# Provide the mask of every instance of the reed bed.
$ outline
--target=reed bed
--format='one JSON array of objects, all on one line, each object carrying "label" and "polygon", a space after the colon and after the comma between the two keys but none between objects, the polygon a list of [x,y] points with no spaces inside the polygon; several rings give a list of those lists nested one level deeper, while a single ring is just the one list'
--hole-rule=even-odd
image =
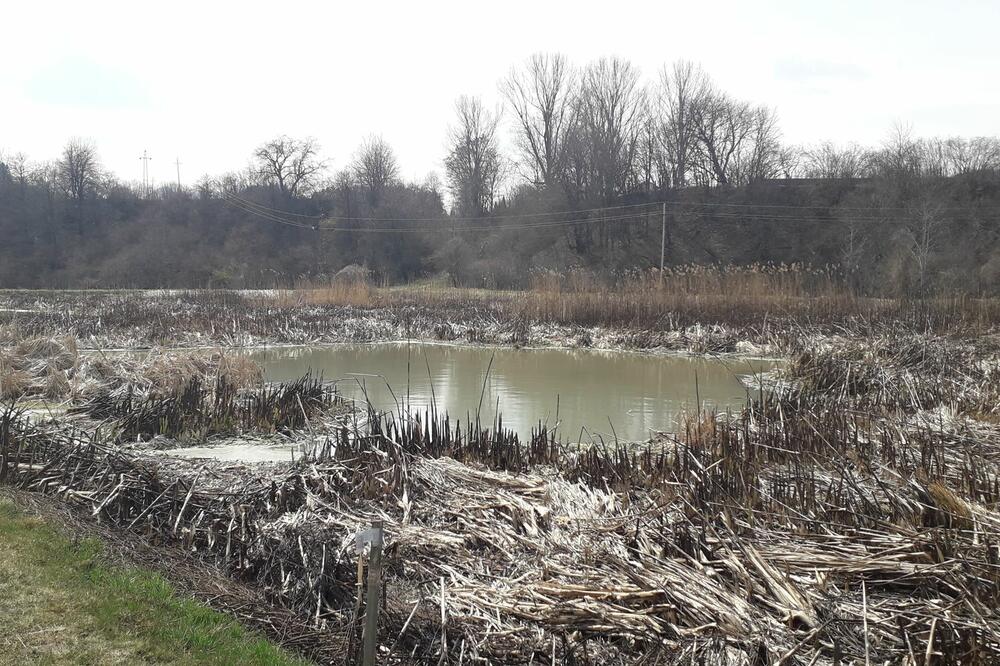
[{"label": "reed bed", "polygon": [[6,348],[0,347],[0,399],[33,395],[53,399],[61,397],[68,393],[70,389],[69,377],[74,373],[79,361],[79,356],[76,341],[72,336],[59,336],[57,337],[37,337],[24,339]]},{"label": "reed bed", "polygon": [[910,413],[931,409],[946,408],[954,413],[993,418],[1000,414],[1000,348],[992,338],[964,340],[928,335],[897,333],[860,339],[842,339],[819,344],[793,358],[784,375],[794,392],[805,395],[824,395],[856,409],[873,410],[901,410]]},{"label": "reed bed", "polygon": [[310,418],[322,413],[339,403],[338,395],[318,378],[308,375],[296,381],[274,385],[264,385],[250,391],[242,391],[223,374],[210,384],[197,375],[175,393],[136,393],[130,386],[128,391],[101,393],[69,409],[70,414],[85,414],[94,419],[113,423],[117,437],[124,441],[135,441],[159,436],[187,440],[201,440],[208,437],[244,433],[267,434],[279,432],[286,433],[307,428]]},{"label": "reed bed", "polygon": [[761,396],[738,416],[692,419],[683,435],[638,447],[563,448],[542,427],[524,444],[498,423],[455,423],[444,414],[394,415],[371,412],[341,427],[300,462],[249,473],[127,451],[96,435],[28,424],[11,405],[0,416],[0,481],[64,498],[112,525],[183,547],[268,592],[279,606],[342,639],[344,664],[356,657],[359,615],[352,536],[376,519],[386,524],[385,603],[381,612],[382,663],[500,663],[991,664],[1000,659],[1000,557],[1000,430],[983,422],[971,428],[862,412],[823,393],[780,397]]},{"label": "reed bed", "polygon": [[[635,276],[612,289],[577,278],[542,276],[532,291],[515,294],[431,290],[425,297],[378,288],[352,304],[309,302],[309,294],[202,292],[46,295],[26,303],[2,326],[5,374],[38,387],[53,367],[70,383],[68,395],[84,418],[35,423],[12,397],[0,411],[0,483],[59,497],[86,514],[136,537],[173,545],[265,593],[274,607],[257,609],[327,634],[340,649],[320,656],[327,663],[357,663],[362,604],[353,535],[379,520],[386,526],[380,663],[739,664],[829,664],[986,665],[1000,662],[1000,401],[994,304],[944,300],[909,303],[864,300],[832,293],[824,275],[802,276],[792,270],[745,287],[722,279],[689,295],[685,276]],[[69,348],[95,341],[181,343],[371,339],[405,335],[522,344],[558,337],[586,344],[733,351],[742,341],[773,345],[795,355],[772,393],[761,392],[740,414],[694,414],[681,433],[642,444],[564,446],[542,424],[523,442],[498,420],[484,425],[473,415],[356,412],[346,420],[315,426],[336,400],[315,377],[281,387],[262,384],[258,370],[222,354],[157,353],[144,360],[74,356]],[[158,436],[203,438],[210,433],[279,431],[308,451],[299,461],[252,467],[153,455],[125,441]],[[755,295],[771,279],[781,282],[769,302]],[[68,331],[82,337],[52,344],[51,331]]]},{"label": "reed bed", "polygon": [[0,347],[0,399],[38,398],[54,401],[65,400],[79,403],[97,395],[104,396],[128,391],[146,396],[167,396],[177,394],[193,381],[223,381],[235,391],[263,385],[263,369],[245,356],[217,349],[178,353],[165,350],[154,350],[144,354],[96,353],[80,354],[78,341],[73,335],[29,337],[7,347]]},{"label": "reed bed", "polygon": [[801,265],[753,266],[716,269],[700,266],[687,266],[658,271],[636,272],[598,281],[587,273],[536,273],[532,287],[521,300],[522,313],[533,320],[630,328],[681,328],[695,324],[741,328],[766,327],[769,318],[791,328],[842,327],[855,330],[869,326],[943,332],[993,328],[1000,320],[1000,301],[947,295],[915,300],[864,297],[847,288],[834,268],[814,269]]},{"label": "reed bed", "polygon": [[682,267],[663,272],[629,273],[599,280],[586,272],[534,273],[531,288],[523,291],[493,291],[453,288],[438,284],[377,288],[363,282],[305,285],[298,289],[249,292],[224,291],[6,292],[0,295],[0,345],[56,334],[74,335],[82,346],[104,348],[175,346],[294,344],[422,338],[509,345],[538,344],[648,349],[657,347],[697,352],[798,352],[812,336],[842,334],[853,336],[886,335],[896,331],[966,337],[994,332],[1000,319],[1000,300],[942,296],[917,300],[866,298],[850,291],[833,269],[816,270],[801,266],[755,266],[720,269]]}]

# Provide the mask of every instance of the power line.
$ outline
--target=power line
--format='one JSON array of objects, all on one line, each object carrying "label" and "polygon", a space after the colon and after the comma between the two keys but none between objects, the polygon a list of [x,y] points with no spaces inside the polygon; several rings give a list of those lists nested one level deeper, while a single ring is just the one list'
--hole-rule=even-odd
[{"label": "power line", "polygon": [[[632,213],[624,213],[608,216],[580,217],[562,220],[538,220],[521,224],[510,224],[492,225],[487,223],[496,218],[478,218],[475,226],[450,224],[451,218],[435,218],[436,225],[432,227],[422,226],[400,227],[351,227],[308,224],[286,219],[268,212],[244,205],[240,199],[226,195],[228,203],[242,211],[282,225],[305,230],[331,232],[370,233],[439,233],[478,232],[493,233],[502,231],[556,228],[605,223],[637,223],[645,221],[642,216]],[[884,226],[919,222],[912,218],[840,217],[824,218],[783,215],[751,215],[733,212],[694,212],[695,218],[711,222],[736,223],[743,221],[809,224],[836,222],[847,223],[877,223]],[[362,218],[341,218],[330,221],[351,221],[370,222],[375,221]],[[602,211],[611,209],[590,209]],[[656,204],[642,204],[648,206]]]},{"label": "power line", "polygon": [[256,208],[264,211],[283,215],[287,215],[295,217],[316,220],[326,219],[325,215],[318,215],[304,214],[287,211],[270,207],[239,196],[233,193],[223,191],[223,195],[238,201],[250,207]]},{"label": "power line", "polygon": [[[759,214],[740,212],[740,209],[751,210],[759,209],[785,211],[815,211],[825,213],[833,220],[880,221],[886,219],[881,215],[863,218],[856,213],[895,213],[909,211],[904,207],[884,207],[797,205],[773,204],[676,201],[664,201],[581,209],[528,213],[512,213],[479,217],[422,218],[418,217],[369,217],[337,216],[336,220],[342,222],[361,222],[365,223],[392,222],[415,223],[423,222],[436,223],[446,222],[455,223],[473,223],[480,225],[486,221],[519,220],[553,218],[564,216],[577,216],[588,213],[632,210],[646,208],[646,214],[654,214],[662,205],[680,211],[699,208],[724,209],[728,212],[713,214],[720,216],[724,215],[741,216],[747,219],[793,219],[792,217],[775,214]],[[297,218],[319,221],[330,219],[328,215],[314,215],[291,212],[264,205],[226,191],[224,195],[248,208],[279,217],[289,216]],[[981,212],[986,209],[970,207],[951,207],[938,209],[942,212],[954,212],[958,211]],[[843,211],[855,213],[850,219],[837,214]]]},{"label": "power line", "polygon": [[253,209],[243,204],[237,199],[232,198],[227,194],[223,192],[224,200],[231,205],[243,211],[260,217],[275,222],[288,226],[306,229],[316,229],[316,225],[310,225],[292,221],[281,218],[263,211]]},{"label": "power line", "polygon": [[[277,223],[292,227],[317,231],[374,233],[450,233],[462,231],[493,231],[535,229],[607,222],[638,221],[635,214],[620,214],[612,216],[578,218],[566,220],[543,220],[523,224],[489,225],[484,224],[495,218],[475,218],[480,224],[473,226],[458,226],[451,224],[452,218],[432,218],[427,220],[439,223],[433,227],[349,227],[312,225],[286,219],[268,212],[246,206],[240,199],[225,195],[228,203],[243,211]],[[332,222],[345,221],[373,222],[363,218],[334,218]]]},{"label": "power line", "polygon": [[[253,214],[268,220],[288,226],[319,231],[354,231],[366,233],[424,233],[466,231],[543,228],[553,226],[562,226],[588,223],[636,220],[635,214],[619,214],[615,216],[598,218],[581,218],[565,220],[543,220],[520,224],[497,225],[487,226],[483,224],[499,218],[427,218],[397,219],[396,222],[435,222],[438,226],[432,227],[396,227],[388,228],[368,227],[356,228],[352,227],[324,226],[289,220],[271,212],[273,210],[266,207],[255,207],[252,203],[228,193],[223,193],[225,200],[231,205],[245,212]],[[323,218],[335,222],[368,222],[389,221],[383,220],[364,218]],[[478,222],[475,226],[457,226],[451,223],[462,220]],[[610,207],[606,209],[591,209],[594,210],[613,210],[625,207]],[[640,204],[645,207],[650,204]]]},{"label": "power line", "polygon": [[[909,211],[913,209],[906,207],[896,207],[874,206],[865,207],[853,206],[793,205],[775,204],[739,203],[696,202],[679,201],[665,202],[667,206],[721,208],[739,207],[748,208],[781,209],[808,210],[835,211],[870,211],[874,212],[897,211]],[[981,211],[986,209],[972,206],[957,206],[953,207],[943,207],[936,209],[941,212],[970,211]]]},{"label": "power line", "polygon": [[[563,215],[578,215],[582,213],[630,209],[659,206],[659,202],[648,202],[636,204],[630,204],[582,209],[529,213],[516,213],[493,215],[486,217],[449,217],[445,219],[454,222],[476,222],[480,223],[485,220],[492,220],[536,218],[552,217]],[[310,219],[324,219],[328,216],[296,213],[270,207],[239,196],[232,193],[224,192],[224,194],[249,206],[277,214]],[[405,217],[338,217],[337,219],[345,221],[370,222],[440,222],[443,218],[439,217],[427,218]]]}]

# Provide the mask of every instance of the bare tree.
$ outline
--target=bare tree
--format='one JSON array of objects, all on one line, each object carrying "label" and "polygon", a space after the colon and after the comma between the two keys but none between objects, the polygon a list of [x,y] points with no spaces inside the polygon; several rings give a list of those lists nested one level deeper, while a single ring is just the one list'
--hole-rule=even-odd
[{"label": "bare tree", "polygon": [[261,186],[270,182],[261,170],[256,166],[253,165],[248,168],[235,171],[227,172],[214,179],[214,188],[222,193],[235,194],[239,194],[253,187]]},{"label": "bare tree", "polygon": [[597,194],[606,202],[626,192],[632,179],[645,119],[645,92],[639,81],[639,72],[630,62],[617,58],[603,58],[590,64],[583,73],[579,98],[577,105],[578,126],[585,134],[590,150],[590,167],[592,171],[592,182]]},{"label": "bare tree", "polygon": [[669,173],[671,187],[682,187],[687,184],[691,160],[696,151],[697,135],[695,122],[697,107],[705,98],[711,87],[709,80],[700,67],[688,61],[681,60],[676,62],[669,68],[665,65],[661,71],[656,96],[657,131],[664,163]]},{"label": "bare tree", "polygon": [[536,184],[550,186],[562,177],[565,158],[565,137],[570,118],[575,85],[573,72],[564,55],[535,54],[531,56],[522,68],[512,70],[506,79],[501,82],[500,88],[513,110],[518,122],[517,144],[530,171],[529,179]]},{"label": "bare tree", "polygon": [[777,114],[773,109],[762,106],[751,107],[749,119],[751,124],[750,141],[745,151],[737,151],[737,180],[741,185],[757,181],[781,176],[786,162],[786,154],[781,145]]},{"label": "bare tree", "polygon": [[930,261],[939,241],[940,229],[943,223],[942,212],[939,204],[933,202],[928,196],[923,196],[910,211],[911,217],[903,230],[906,240],[908,250],[914,262],[917,274],[917,280],[916,291],[918,296],[926,295],[929,282],[928,277]]},{"label": "bare tree", "polygon": [[795,178],[801,176],[803,168],[801,151],[791,146],[784,146],[779,149],[778,154],[776,167],[778,172],[778,176],[784,178]]},{"label": "bare tree", "polygon": [[427,173],[421,185],[422,188],[441,198],[442,196],[443,189],[440,177],[437,171],[431,171]]},{"label": "bare tree", "polygon": [[732,162],[736,152],[747,138],[750,128],[743,118],[746,108],[723,93],[712,89],[706,93],[696,109],[695,128],[697,139],[697,158],[695,165],[701,184],[731,185],[733,178]]},{"label": "bare tree", "polygon": [[72,139],[65,146],[60,160],[56,163],[58,178],[58,182],[68,197],[78,202],[82,201],[93,192],[99,181],[100,173],[100,166],[96,149],[92,143],[79,139]]},{"label": "bare tree", "polygon": [[782,152],[776,114],[772,110],[733,99],[721,92],[709,88],[694,108],[695,133],[697,140],[695,169],[702,183],[726,186],[741,186],[758,180],[775,177],[782,172]]},{"label": "bare tree", "polygon": [[845,233],[843,237],[843,244],[840,256],[840,263],[845,277],[853,290],[858,290],[861,285],[861,278],[863,274],[863,259],[867,250],[868,238],[866,226],[854,219],[848,219],[845,223]]},{"label": "bare tree", "polygon": [[506,169],[505,161],[499,150],[497,133],[500,117],[500,109],[493,112],[486,109],[478,98],[463,96],[456,101],[457,123],[449,129],[449,152],[445,160],[448,184],[456,210],[462,215],[479,216],[487,214],[495,205]]},{"label": "bare tree", "polygon": [[946,174],[953,175],[1000,170],[1000,140],[996,137],[976,137],[969,139],[958,137],[953,137],[940,142]]},{"label": "bare tree", "polygon": [[[567,130],[564,142],[564,156],[563,179],[566,195],[573,201],[588,197],[594,189],[593,185],[592,152],[587,130],[579,115],[574,111],[571,122]],[[579,105],[578,100],[574,104],[578,109]]]},{"label": "bare tree", "polygon": [[283,194],[290,197],[307,193],[315,184],[326,165],[318,156],[318,144],[312,137],[301,140],[282,135],[260,146],[254,153],[254,167],[259,173],[262,181],[277,188]]},{"label": "bare tree", "polygon": [[873,156],[873,167],[883,176],[897,177],[917,175],[921,173],[923,160],[923,148],[920,142],[913,137],[912,125],[895,121],[880,149]]},{"label": "bare tree", "polygon": [[378,136],[371,136],[363,142],[352,163],[351,168],[357,181],[367,192],[370,204],[375,207],[379,202],[386,189],[397,182],[399,169],[394,152],[389,144],[382,138]]},{"label": "bare tree", "polygon": [[831,142],[825,142],[816,146],[802,150],[802,171],[805,176],[811,178],[855,178],[862,177],[867,174],[867,159],[865,151],[859,146],[853,143],[843,147],[839,147]]},{"label": "bare tree", "polygon": [[218,183],[212,178],[207,175],[204,175],[195,183],[195,190],[199,199],[208,200],[215,198],[218,190]]},{"label": "bare tree", "polygon": [[7,158],[6,164],[13,180],[23,189],[27,187],[32,175],[32,167],[27,156],[22,152],[17,152]]},{"label": "bare tree", "polygon": [[978,137],[967,139],[961,137],[920,139],[914,137],[911,126],[897,122],[893,126],[879,150],[873,151],[871,158],[873,171],[883,176],[899,179],[904,176],[925,176],[946,177],[977,172],[1000,171],[1000,140],[995,137]]},{"label": "bare tree", "polygon": [[671,182],[671,170],[665,153],[661,148],[660,134],[658,126],[659,122],[653,113],[647,110],[643,115],[644,121],[640,136],[636,162],[637,180],[642,190],[647,193],[656,188],[668,188]]}]

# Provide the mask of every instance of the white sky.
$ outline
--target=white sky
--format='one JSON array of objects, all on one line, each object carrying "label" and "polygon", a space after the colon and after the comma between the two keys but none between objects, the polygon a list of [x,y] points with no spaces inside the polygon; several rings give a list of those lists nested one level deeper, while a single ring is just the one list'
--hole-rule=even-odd
[{"label": "white sky", "polygon": [[672,2],[512,0],[489,2],[365,2],[243,1],[157,2],[0,0],[0,151],[24,151],[35,160],[54,159],[69,136],[93,139],[105,165],[127,180],[138,179],[143,148],[152,155],[151,172],[157,183],[175,179],[174,159],[179,156],[183,182],[242,167],[255,146],[276,134],[316,137],[334,168],[343,168],[364,136],[379,132],[395,147],[406,179],[421,180],[432,170],[439,171],[455,97],[466,92],[498,103],[497,80],[535,51],[563,52],[579,65],[606,54],[630,58],[650,80],[663,63],[682,58],[698,61],[725,91],[777,108],[786,142],[803,143],[825,140],[878,143],[895,120],[911,123],[919,136],[1000,134],[1000,2],[934,1]]}]

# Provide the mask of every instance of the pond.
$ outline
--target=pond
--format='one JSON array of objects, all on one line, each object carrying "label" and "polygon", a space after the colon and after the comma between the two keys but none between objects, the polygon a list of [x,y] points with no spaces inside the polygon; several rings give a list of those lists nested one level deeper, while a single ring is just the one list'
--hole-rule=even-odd
[{"label": "pond", "polygon": [[776,368],[778,361],[673,356],[587,350],[547,349],[518,349],[403,342],[263,349],[246,352],[263,365],[267,381],[293,380],[310,371],[336,383],[342,394],[357,401],[369,400],[377,409],[397,412],[402,405],[421,412],[436,404],[437,411],[465,421],[479,411],[482,423],[492,423],[499,409],[504,424],[525,439],[540,422],[556,428],[562,441],[644,441],[655,431],[677,431],[683,414],[694,412],[699,398],[704,409],[737,410],[744,404],[755,374]]}]

